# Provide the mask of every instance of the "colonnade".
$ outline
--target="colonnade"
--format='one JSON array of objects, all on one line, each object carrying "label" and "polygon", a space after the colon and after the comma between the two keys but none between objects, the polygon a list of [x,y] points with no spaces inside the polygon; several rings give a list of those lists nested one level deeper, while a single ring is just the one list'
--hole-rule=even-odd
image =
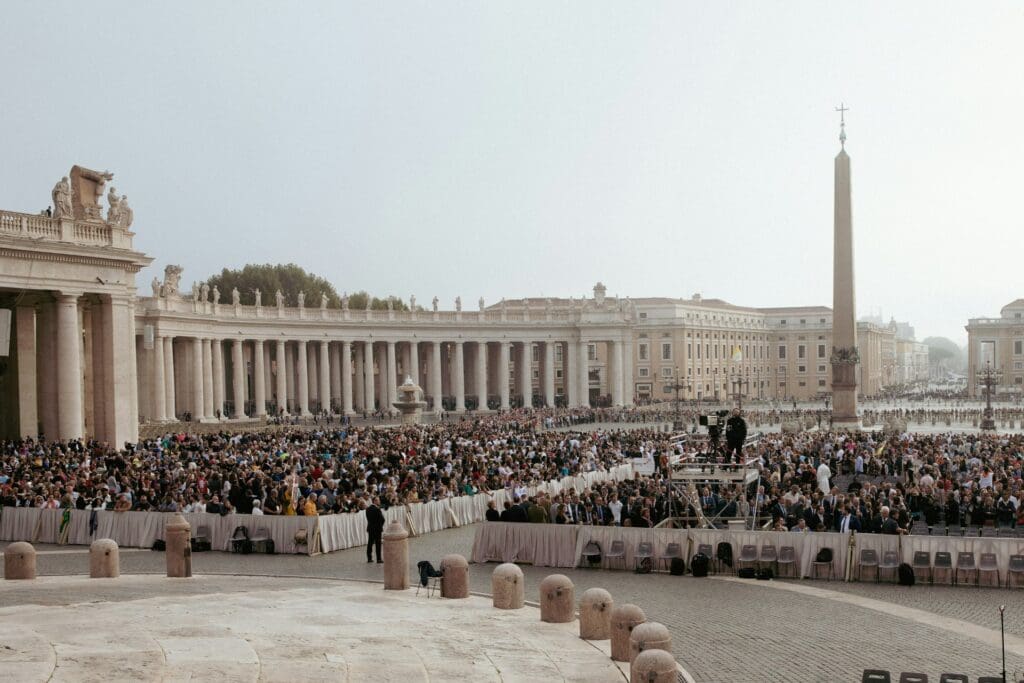
[{"label": "colonnade", "polygon": [[[561,340],[525,341],[384,339],[271,339],[192,337],[154,333],[151,346],[139,337],[140,411],[148,422],[180,419],[188,413],[194,421],[253,418],[275,415],[307,416],[324,412],[346,415],[392,410],[398,398],[398,386],[408,377],[421,386],[430,411],[507,410],[518,405],[579,407],[590,404],[592,380],[587,349],[594,341]],[[631,404],[632,361],[622,340],[609,342],[609,386],[615,404]]]}]

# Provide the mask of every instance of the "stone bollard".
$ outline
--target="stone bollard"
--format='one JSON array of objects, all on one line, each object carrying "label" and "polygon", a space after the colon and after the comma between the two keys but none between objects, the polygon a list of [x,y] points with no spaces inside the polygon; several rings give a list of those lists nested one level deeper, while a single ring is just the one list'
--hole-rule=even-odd
[{"label": "stone bollard", "polygon": [[635,627],[646,622],[646,617],[643,611],[638,606],[630,604],[613,607],[611,614],[611,656],[614,661],[624,662],[630,660],[630,642],[631,634]]},{"label": "stone bollard", "polygon": [[648,649],[638,654],[630,666],[630,683],[677,683],[677,667],[673,656],[668,652],[658,649]]},{"label": "stone bollard", "polygon": [[4,552],[4,571],[5,579],[12,580],[36,579],[36,551],[30,543],[24,542],[15,542],[8,545]]},{"label": "stone bollard", "polygon": [[91,543],[89,560],[90,572],[90,578],[116,578],[120,576],[119,565],[119,549],[117,543],[111,539],[99,539]]},{"label": "stone bollard", "polygon": [[468,580],[468,562],[463,556],[456,554],[446,555],[441,561],[440,566],[443,573],[441,584],[441,591],[442,597],[460,599],[469,597]]},{"label": "stone bollard", "polygon": [[564,575],[554,574],[543,579],[539,586],[541,615],[541,621],[549,623],[570,623],[574,617],[575,600],[574,595],[574,587],[570,579]]},{"label": "stone bollard", "polygon": [[493,607],[500,609],[521,609],[524,604],[524,580],[522,570],[516,565],[512,563],[505,563],[498,566],[492,574],[492,585]]},{"label": "stone bollard", "polygon": [[580,638],[587,640],[605,640],[611,638],[611,615],[614,604],[611,594],[606,590],[599,588],[590,588],[581,595],[579,612],[580,626]]},{"label": "stone bollard", "polygon": [[630,637],[630,661],[631,665],[639,653],[652,649],[659,649],[670,653],[672,645],[671,636],[666,626],[656,622],[646,622],[637,626],[633,630]]},{"label": "stone bollard", "polygon": [[405,590],[409,588],[408,533],[400,522],[395,521],[389,524],[383,533],[382,537],[383,543],[384,590]]},{"label": "stone bollard", "polygon": [[190,538],[190,526],[186,519],[179,513],[172,513],[168,518],[165,529],[165,548],[167,572],[167,576],[173,578],[187,578],[192,576]]}]

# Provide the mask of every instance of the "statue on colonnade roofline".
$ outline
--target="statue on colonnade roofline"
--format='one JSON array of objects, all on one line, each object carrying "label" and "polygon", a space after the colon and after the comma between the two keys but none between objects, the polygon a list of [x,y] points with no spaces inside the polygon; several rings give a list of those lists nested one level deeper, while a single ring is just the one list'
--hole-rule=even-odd
[{"label": "statue on colonnade roofline", "polygon": [[457,312],[461,312],[462,310],[462,304],[461,297],[457,296],[455,300],[455,307]]},{"label": "statue on colonnade roofline", "polygon": [[219,304],[219,302],[221,295],[218,286],[215,285],[212,290],[212,300],[215,305]]},{"label": "statue on colonnade roofline", "polygon": [[410,295],[410,300],[409,298],[410,303],[409,306],[410,310],[415,311],[416,299],[415,295]]},{"label": "statue on colonnade roofline", "polygon": [[260,289],[257,288],[254,290],[255,304],[256,307],[262,307],[262,297]]},{"label": "statue on colonnade roofline", "polygon": [[164,273],[164,281],[161,292],[163,297],[179,293],[179,288],[180,278],[183,271],[182,267],[177,265],[166,265]]},{"label": "statue on colonnade roofline", "polygon": [[120,221],[120,209],[119,198],[116,193],[116,188],[111,186],[108,192],[108,207],[107,222],[117,226]]},{"label": "statue on colonnade roofline", "polygon": [[297,295],[297,304],[299,308],[304,308],[305,302],[305,295],[304,291],[299,291]]},{"label": "statue on colonnade roofline", "polygon": [[284,296],[280,289],[278,289],[275,294],[275,299],[277,307],[279,308],[283,307],[284,303]]},{"label": "statue on colonnade roofline", "polygon": [[161,284],[158,278],[154,275],[151,285],[153,293],[153,297],[157,298],[161,296]]},{"label": "statue on colonnade roofline", "polygon": [[53,217],[71,219],[73,214],[70,183],[66,175],[54,187],[52,193],[54,208]]},{"label": "statue on colonnade roofline", "polygon": [[349,298],[346,291],[344,292],[341,298],[342,309],[347,311],[349,308]]},{"label": "statue on colonnade roofline", "polygon": [[394,303],[393,299],[389,297],[387,301],[387,310],[389,311],[393,311],[394,309]]},{"label": "statue on colonnade roofline", "polygon": [[208,301],[210,292],[210,287],[208,283],[204,282],[201,287],[201,301],[205,303]]},{"label": "statue on colonnade roofline", "polygon": [[123,195],[119,203],[119,226],[126,230],[130,228],[133,222],[133,212],[127,202],[127,196]]},{"label": "statue on colonnade roofline", "polygon": [[326,310],[328,306],[328,297],[326,293],[322,293],[321,297],[320,308],[322,310]]},{"label": "statue on colonnade roofline", "polygon": [[232,299],[232,304],[236,306],[240,304],[240,295],[239,291],[236,286],[235,288],[233,288],[231,293]]},{"label": "statue on colonnade roofline", "polygon": [[432,301],[432,308],[434,312],[438,312],[438,301],[439,301],[437,296],[435,296]]},{"label": "statue on colonnade roofline", "polygon": [[192,289],[192,297],[194,301],[199,301],[200,293],[200,286],[198,282],[193,282]]},{"label": "statue on colonnade roofline", "polygon": [[485,307],[485,301],[483,297],[481,295],[478,302],[480,312],[484,311]]}]

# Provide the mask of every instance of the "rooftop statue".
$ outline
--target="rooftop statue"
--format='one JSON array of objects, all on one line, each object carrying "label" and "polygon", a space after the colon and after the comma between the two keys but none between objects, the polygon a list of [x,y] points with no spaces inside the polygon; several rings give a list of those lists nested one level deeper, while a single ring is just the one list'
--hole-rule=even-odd
[{"label": "rooftop statue", "polygon": [[56,184],[52,192],[54,208],[53,218],[73,218],[71,187],[67,175]]}]

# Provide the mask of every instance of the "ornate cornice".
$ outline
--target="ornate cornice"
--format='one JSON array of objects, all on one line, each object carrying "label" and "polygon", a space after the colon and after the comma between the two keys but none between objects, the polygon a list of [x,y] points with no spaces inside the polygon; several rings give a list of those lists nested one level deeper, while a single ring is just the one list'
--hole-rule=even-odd
[{"label": "ornate cornice", "polygon": [[123,259],[112,259],[93,256],[48,252],[43,252],[13,247],[0,246],[0,257],[4,257],[60,263],[71,263],[89,265],[94,265],[111,268],[120,268],[132,273],[138,273],[146,264],[130,260],[127,256]]}]

